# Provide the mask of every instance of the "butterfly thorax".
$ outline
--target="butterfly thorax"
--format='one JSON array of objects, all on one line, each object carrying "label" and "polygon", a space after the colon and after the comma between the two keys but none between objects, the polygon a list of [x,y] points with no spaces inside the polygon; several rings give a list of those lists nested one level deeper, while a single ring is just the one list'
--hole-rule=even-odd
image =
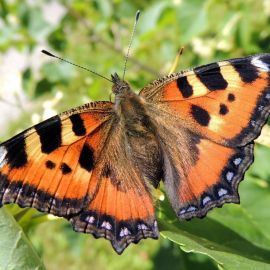
[{"label": "butterfly thorax", "polygon": [[116,72],[112,77],[113,84],[112,91],[115,95],[115,104],[114,109],[118,117],[120,122],[125,128],[128,132],[141,133],[147,133],[153,131],[153,127],[147,114],[145,109],[144,100],[131,90],[129,84],[125,81],[120,79]]},{"label": "butterfly thorax", "polygon": [[112,91],[115,95],[115,104],[114,109],[117,116],[116,124],[120,130],[121,136],[125,142],[125,147],[128,155],[130,155],[137,165],[145,180],[151,183],[152,185],[157,186],[161,177],[161,166],[160,151],[156,135],[156,129],[147,112],[147,108],[145,100],[134,92],[131,89],[128,83],[120,79],[116,73],[112,76],[113,84]]}]

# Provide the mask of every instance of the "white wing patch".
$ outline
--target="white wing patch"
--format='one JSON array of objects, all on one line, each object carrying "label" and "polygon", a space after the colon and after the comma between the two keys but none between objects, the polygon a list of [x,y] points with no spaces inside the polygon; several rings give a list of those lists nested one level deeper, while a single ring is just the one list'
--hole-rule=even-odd
[{"label": "white wing patch", "polygon": [[269,72],[270,70],[268,64],[264,63],[257,55],[257,57],[253,57],[251,63],[255,66],[263,70],[264,71]]},{"label": "white wing patch", "polygon": [[4,146],[0,146],[0,169],[5,165],[7,161],[6,162],[6,157],[7,151],[5,147]]},{"label": "white wing patch", "polygon": [[226,189],[222,188],[220,188],[218,192],[219,197],[221,197],[227,194],[228,192]]}]

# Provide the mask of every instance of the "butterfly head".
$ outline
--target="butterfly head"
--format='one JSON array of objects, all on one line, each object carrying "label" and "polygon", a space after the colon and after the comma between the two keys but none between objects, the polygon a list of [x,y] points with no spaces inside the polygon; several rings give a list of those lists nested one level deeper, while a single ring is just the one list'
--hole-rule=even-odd
[{"label": "butterfly head", "polygon": [[111,75],[113,84],[112,89],[112,91],[114,94],[119,96],[124,95],[129,92],[131,92],[131,90],[129,84],[125,81],[121,79],[120,78],[117,73],[115,73]]}]

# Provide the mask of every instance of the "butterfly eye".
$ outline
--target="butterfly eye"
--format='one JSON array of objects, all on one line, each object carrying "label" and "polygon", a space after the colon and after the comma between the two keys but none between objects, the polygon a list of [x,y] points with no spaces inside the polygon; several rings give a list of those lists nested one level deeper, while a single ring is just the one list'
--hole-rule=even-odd
[{"label": "butterfly eye", "polygon": [[128,92],[130,91],[130,87],[128,83],[120,79],[118,75],[115,73],[116,74],[112,75],[112,79],[114,84],[113,84],[112,88],[112,92],[117,95],[119,94],[123,94]]}]

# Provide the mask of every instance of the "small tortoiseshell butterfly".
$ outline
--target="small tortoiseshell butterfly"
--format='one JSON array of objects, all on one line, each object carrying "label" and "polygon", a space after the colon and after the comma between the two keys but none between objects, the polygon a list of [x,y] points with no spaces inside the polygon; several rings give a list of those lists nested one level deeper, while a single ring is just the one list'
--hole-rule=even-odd
[{"label": "small tortoiseshell butterfly", "polygon": [[239,203],[238,186],[253,159],[254,139],[258,136],[270,113],[270,54],[260,54],[243,58],[234,59],[206,65],[190,70],[173,74],[155,81],[142,89],[138,95],[133,92],[127,82],[120,79],[117,74],[112,75],[112,91],[115,95],[115,103],[105,101],[89,103],[51,118],[23,132],[0,145],[0,204],[16,203],[22,207],[30,207],[65,218],[70,221],[75,231],[93,234],[96,238],[103,237],[111,241],[113,247],[119,255],[132,242],[137,243],[143,238],[158,238],[159,233],[155,216],[151,190],[159,186],[160,181],[164,182],[167,195],[177,216],[182,219],[205,216],[210,209],[228,203]]}]

